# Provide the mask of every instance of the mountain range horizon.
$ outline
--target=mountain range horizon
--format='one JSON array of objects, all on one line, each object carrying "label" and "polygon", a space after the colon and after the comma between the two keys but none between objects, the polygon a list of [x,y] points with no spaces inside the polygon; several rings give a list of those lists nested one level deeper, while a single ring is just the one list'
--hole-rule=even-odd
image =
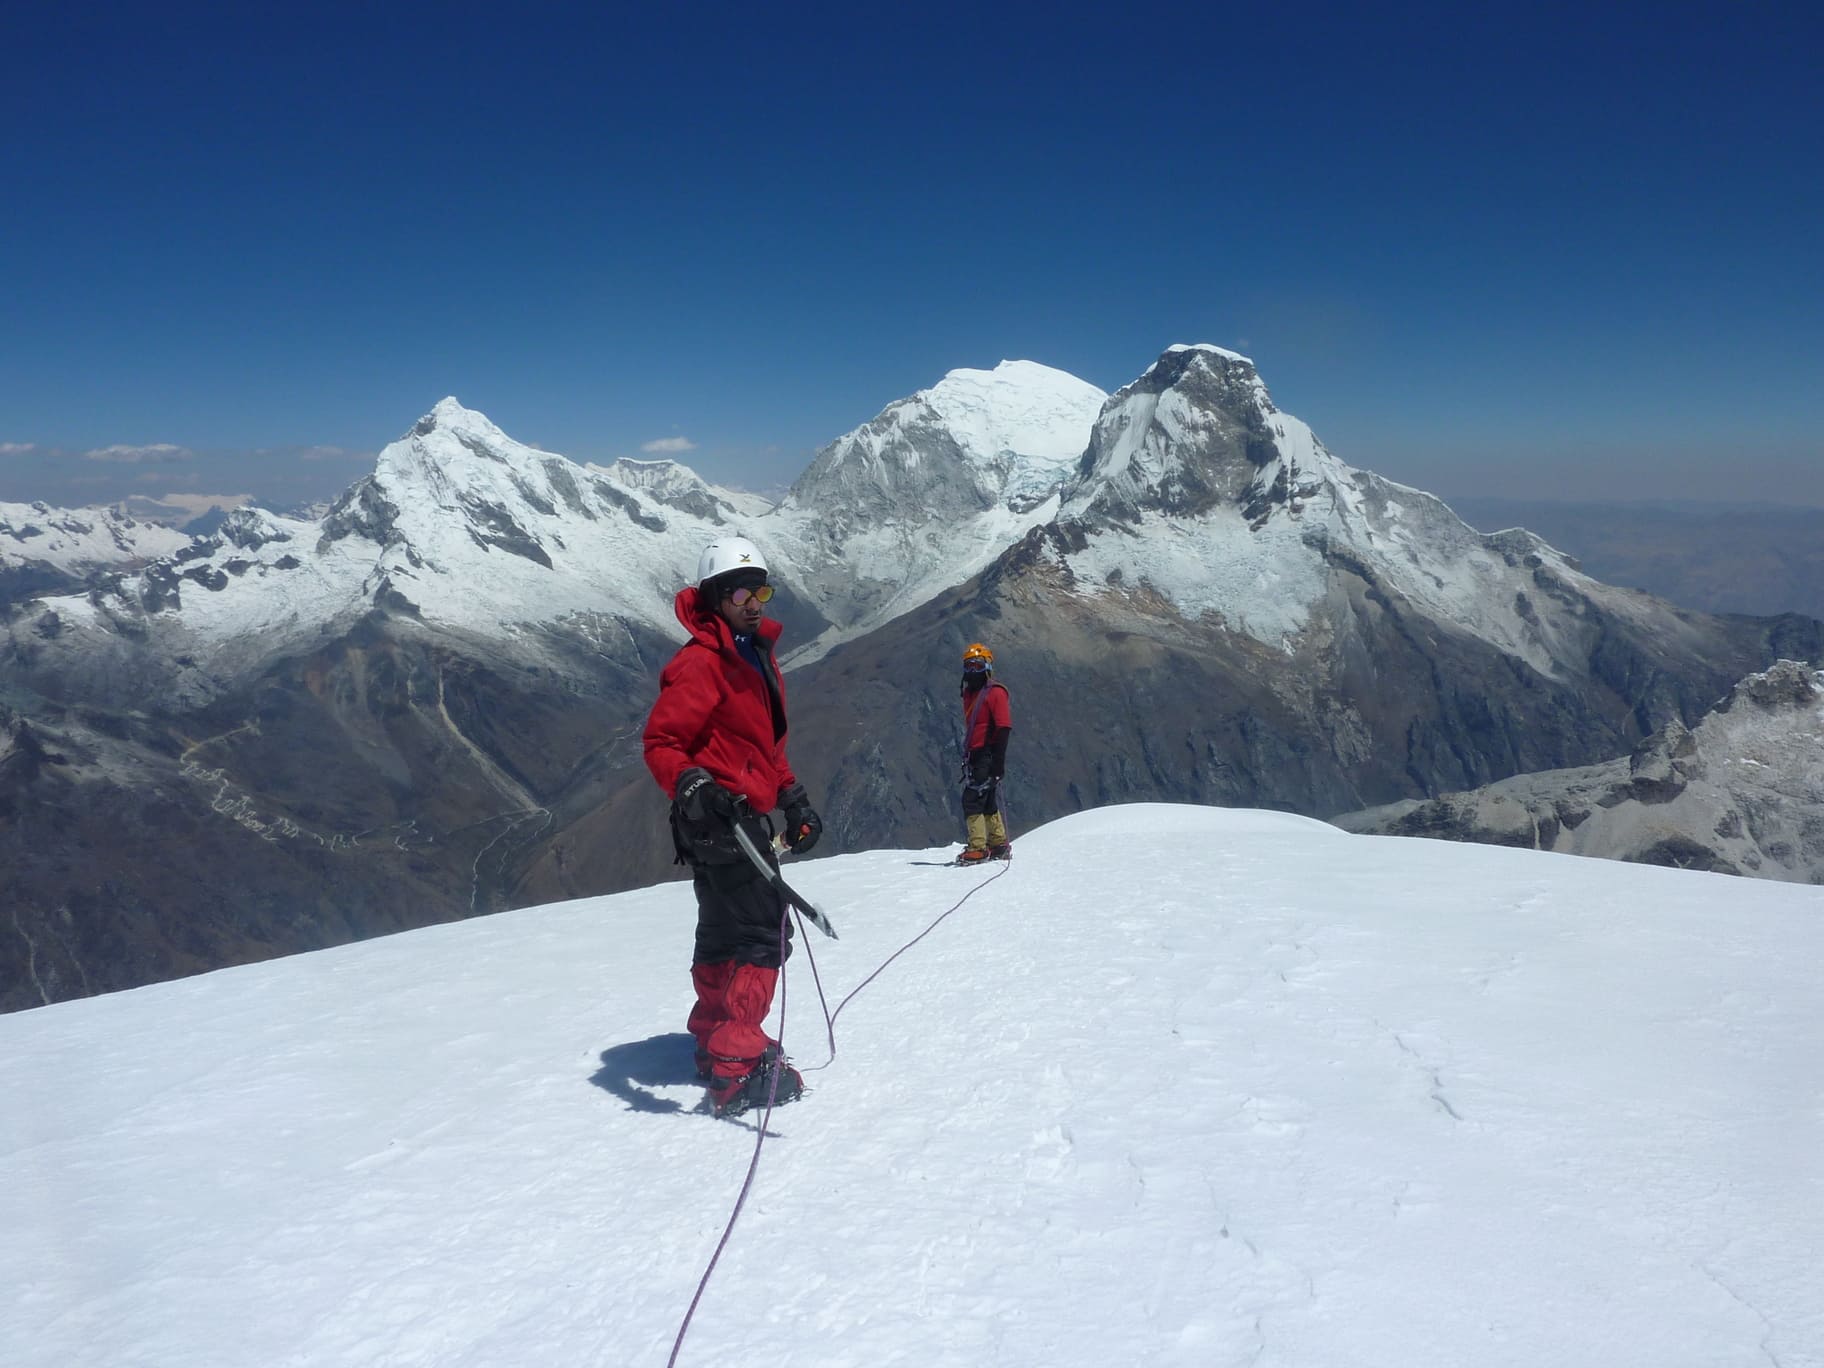
[{"label": "mountain range horizon", "polygon": [[[378,456],[374,448],[288,444],[277,437],[257,449],[199,449],[174,441],[123,443],[88,451],[37,442],[0,442],[0,502],[70,508],[115,508],[124,514],[177,525],[249,505],[294,515],[331,501]],[[1631,483],[1622,495],[1611,485],[1592,491],[1568,491],[1557,484],[1546,498],[1557,501],[1690,510],[1771,511],[1813,508],[1824,513],[1824,492],[1790,481],[1749,495],[1739,486],[1700,493]],[[1397,482],[1434,491],[1447,501],[1538,502],[1536,488],[1504,479],[1471,479],[1475,467],[1462,467],[1454,482],[1405,474]],[[646,441],[635,451],[574,457],[583,465],[675,455],[721,466],[723,460],[684,437]],[[706,479],[723,487],[780,500],[803,467],[786,465],[758,479],[744,475],[751,461]],[[1085,384],[1072,371],[1032,359],[1004,358],[1000,366],[1039,366]],[[1510,466],[1552,457],[1552,448],[1515,448]],[[1441,452],[1432,452],[1424,468],[1434,474],[1450,465]],[[946,372],[929,390],[960,374],[993,372],[958,366]],[[532,447],[555,452],[571,448],[538,440]],[[82,486],[109,490],[74,497]],[[59,470],[82,469],[79,483]],[[1729,452],[1718,450],[1715,462],[1728,463]],[[1599,463],[1600,453],[1592,446],[1587,459]],[[460,387],[449,387],[443,395],[452,398]],[[806,464],[816,456],[807,448]]]},{"label": "mountain range horizon", "polygon": [[[42,558],[10,592],[0,645],[0,797],[22,907],[6,1004],[86,991],[393,929],[430,907],[446,918],[636,886],[672,874],[660,795],[638,761],[637,731],[678,633],[671,604],[706,541],[731,530],[754,539],[772,566],[792,692],[793,754],[839,851],[937,840],[953,825],[954,661],[967,640],[992,639],[1021,717],[1009,769],[1016,825],[1116,802],[1152,800],[1276,808],[1324,818],[1624,756],[1673,722],[1691,729],[1747,675],[1824,656],[1824,625],[1814,618],[1709,616],[1596,580],[1574,559],[1524,529],[1478,533],[1435,496],[1347,465],[1274,401],[1249,358],[1215,345],[1174,345],[1113,395],[1037,362],[955,371],[824,446],[778,502],[712,484],[672,457],[584,466],[517,441],[451,396],[433,406],[318,518],[241,508],[178,548],[142,546],[134,528],[0,518],[0,550],[57,544],[69,552],[62,585]],[[1801,857],[1754,848],[1768,874]]]}]

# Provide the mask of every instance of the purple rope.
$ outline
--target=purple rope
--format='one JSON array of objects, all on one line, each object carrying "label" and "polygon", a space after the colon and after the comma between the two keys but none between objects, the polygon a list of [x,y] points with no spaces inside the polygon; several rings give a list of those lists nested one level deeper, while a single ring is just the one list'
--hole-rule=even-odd
[{"label": "purple rope", "polygon": [[816,968],[815,960],[809,949],[808,940],[805,948],[817,984],[820,1001],[824,1011],[829,1041],[830,1057],[823,1065],[807,1066],[805,1072],[821,1071],[834,1063],[836,1052],[834,1029],[835,1020],[852,1000],[867,987],[896,960],[932,933],[946,919],[957,911],[979,891],[1007,873],[1011,863],[1003,865],[992,877],[980,881],[915,937],[900,947],[842,999],[833,1013],[829,1009]]},{"label": "purple rope", "polygon": [[683,1342],[709,1282],[727,1245],[753,1185],[777,1093],[780,1075],[783,1065],[787,994],[785,967],[788,921],[782,906],[779,939],[780,964],[779,981],[779,1034],[778,1057],[772,1068],[765,1110],[762,1116],[746,1175],[720,1239],[700,1279],[688,1309],[681,1323],[666,1368],[675,1368]]},{"label": "purple rope", "polygon": [[[782,915],[780,928],[779,1019],[779,1061],[772,1070],[765,1111],[762,1116],[746,1175],[719,1241],[701,1277],[679,1328],[666,1368],[675,1368],[683,1342],[708,1284],[727,1245],[753,1185],[774,1106],[783,1062],[787,1000],[786,950],[787,942],[787,918]],[[945,920],[982,889],[1009,871],[1010,862],[988,879],[981,880],[914,938],[903,945],[842,999],[832,1014],[803,922],[795,908],[789,914],[796,923],[826,1020],[830,1057],[823,1065],[808,1067],[807,1072],[819,1071],[833,1064],[836,1056],[835,1021],[844,1008],[892,963],[934,931]]]}]

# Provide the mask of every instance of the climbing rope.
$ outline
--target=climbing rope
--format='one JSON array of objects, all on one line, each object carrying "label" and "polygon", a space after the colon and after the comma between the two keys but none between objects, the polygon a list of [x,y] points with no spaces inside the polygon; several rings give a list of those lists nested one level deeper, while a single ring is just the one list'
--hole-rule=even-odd
[{"label": "climbing rope", "polygon": [[[721,1236],[700,1279],[690,1304],[680,1326],[667,1362],[667,1368],[675,1368],[684,1340],[702,1297],[725,1249],[754,1183],[777,1092],[780,1073],[784,1065],[784,1042],[788,992],[785,971],[787,923],[783,915],[780,924],[779,1022],[778,1059],[772,1069],[765,1110],[762,1115],[745,1177]],[[801,938],[804,930],[801,921],[799,927]]]},{"label": "climbing rope", "polygon": [[[765,1110],[761,1117],[747,1171],[723,1231],[703,1273],[681,1323],[666,1368],[675,1368],[686,1334],[753,1187],[776,1098],[780,1071],[783,1066],[787,999],[786,949],[787,945],[786,919],[782,916],[779,941],[780,959],[778,1021],[779,1065],[773,1069]],[[973,885],[958,901],[932,921],[924,930],[900,947],[842,999],[832,1013],[800,913],[793,908],[790,913],[798,928],[800,944],[808,960],[825,1020],[830,1056],[824,1064],[808,1067],[804,1072],[816,1072],[831,1066],[836,1058],[835,1021],[847,1005],[900,957],[924,939],[982,889],[1004,875],[1012,866],[1006,862],[994,875]]]}]

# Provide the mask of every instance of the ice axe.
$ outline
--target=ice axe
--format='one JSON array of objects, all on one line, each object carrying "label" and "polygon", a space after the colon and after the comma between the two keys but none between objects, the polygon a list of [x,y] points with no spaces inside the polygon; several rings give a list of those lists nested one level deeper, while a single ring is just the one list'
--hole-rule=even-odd
[{"label": "ice axe", "polygon": [[832,939],[839,938],[827,916],[808,900],[789,886],[780,873],[764,856],[747,829],[745,822],[738,815],[732,824],[736,841],[745,855],[760,873],[790,905],[794,907]]}]

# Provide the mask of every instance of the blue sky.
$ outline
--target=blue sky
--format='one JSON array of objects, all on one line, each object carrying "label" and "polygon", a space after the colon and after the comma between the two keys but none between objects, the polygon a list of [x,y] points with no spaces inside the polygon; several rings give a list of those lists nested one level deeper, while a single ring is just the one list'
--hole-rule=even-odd
[{"label": "blue sky", "polygon": [[665,440],[708,477],[759,488],[789,483],[819,446],[953,368],[1030,357],[1115,390],[1175,342],[1214,341],[1252,354],[1275,397],[1347,461],[1444,493],[1824,502],[1824,114],[1810,65],[1824,26],[1801,6],[1454,7],[1058,7],[172,6],[19,8],[0,27],[0,313],[0,499],[118,497],[122,486],[294,497],[334,493],[445,393],[484,411],[512,435],[580,459],[608,460]]}]

